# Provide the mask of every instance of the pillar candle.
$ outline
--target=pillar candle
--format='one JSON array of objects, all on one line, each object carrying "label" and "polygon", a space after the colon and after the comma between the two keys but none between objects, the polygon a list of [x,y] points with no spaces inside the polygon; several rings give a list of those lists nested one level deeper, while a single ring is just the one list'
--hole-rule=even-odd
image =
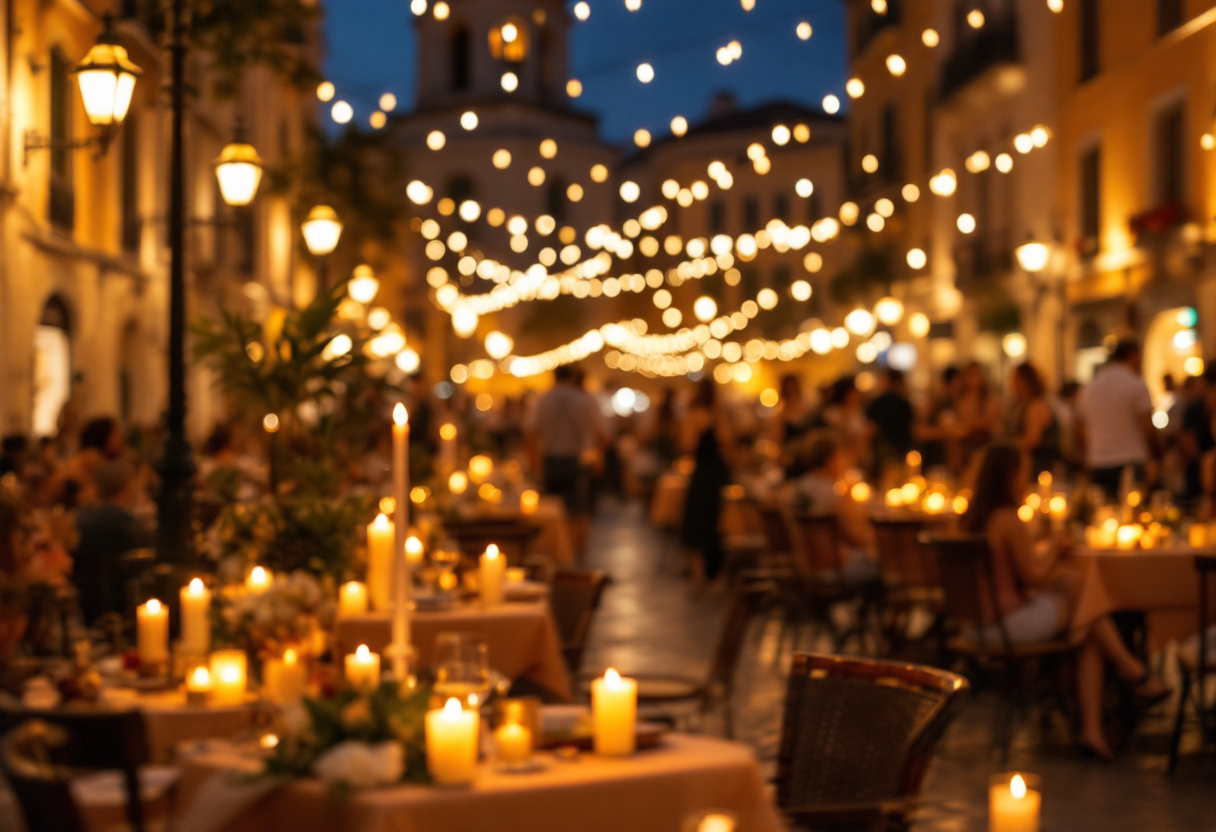
[{"label": "pillar candle", "polygon": [[532,734],[529,728],[521,724],[508,722],[499,727],[495,733],[495,741],[498,760],[507,763],[520,763],[530,761],[532,754]]},{"label": "pillar candle", "polygon": [[412,592],[411,566],[405,554],[407,533],[409,526],[409,434],[408,413],[402,402],[395,405],[393,417],[394,479],[397,500],[393,565],[394,599],[391,657],[394,679],[403,684],[406,678],[410,645],[410,607]]},{"label": "pillar candle", "polygon": [[906,456],[906,463],[908,470],[908,474],[909,478],[920,476],[922,472],[922,456],[918,451],[912,450]]},{"label": "pillar candle", "polygon": [[166,662],[169,656],[168,643],[168,609],[157,599],[153,598],[137,608],[137,645],[139,660],[146,665],[156,665]]},{"label": "pillar candle", "polygon": [[212,690],[212,684],[210,672],[207,666],[201,665],[195,667],[187,674],[186,682],[187,704],[205,704]]},{"label": "pillar candle", "polygon": [[379,686],[381,673],[380,668],[381,660],[379,654],[371,653],[367,645],[359,645],[355,653],[345,656],[345,673],[347,681],[355,688],[375,688]]},{"label": "pillar candle", "polygon": [[180,592],[181,616],[181,639],[183,648],[187,653],[197,656],[205,656],[210,650],[211,633],[210,614],[211,593],[199,578],[193,578],[187,587],[182,588]]},{"label": "pillar candle", "polygon": [[1037,790],[1029,789],[1021,775],[1014,775],[1009,783],[1000,783],[990,788],[989,828],[990,832],[1038,832],[1041,800],[1041,795]]},{"label": "pillar candle", "polygon": [[425,728],[428,771],[435,783],[442,785],[461,785],[471,783],[474,778],[478,757],[479,715],[475,710],[463,710],[459,699],[449,698],[443,708],[430,711],[426,716]]},{"label": "pillar candle", "polygon": [[256,594],[264,593],[271,585],[273,579],[271,573],[262,566],[254,566],[246,580],[246,586],[249,592]]},{"label": "pillar candle", "polygon": [[307,675],[305,665],[299,661],[296,650],[286,649],[282,659],[267,659],[264,672],[263,694],[265,699],[272,703],[282,705],[291,705],[300,703],[303,698]]},{"label": "pillar candle", "polygon": [[391,607],[393,555],[395,543],[395,524],[384,513],[380,513],[367,528],[368,548],[368,558],[367,581],[372,608],[378,611],[386,611]]},{"label": "pillar candle", "polygon": [[411,570],[418,568],[422,565],[424,554],[424,547],[421,540],[416,535],[411,535],[406,539],[405,548],[405,554]]},{"label": "pillar candle", "polygon": [[340,589],[340,616],[353,616],[365,614],[368,608],[368,589],[366,584],[356,581],[351,581],[342,585]]},{"label": "pillar candle", "polygon": [[636,738],[637,683],[635,679],[622,678],[615,669],[609,668],[602,679],[594,680],[592,684],[592,700],[594,748],[597,754],[614,756],[629,755],[635,751]]},{"label": "pillar candle", "polygon": [[531,515],[536,512],[539,502],[539,494],[534,490],[526,490],[520,494],[520,509],[522,514],[527,515]]},{"label": "pillar candle", "polygon": [[210,675],[213,688],[212,700],[215,704],[228,705],[237,705],[244,702],[247,684],[247,660],[245,652],[241,650],[221,650],[212,653],[210,659]]},{"label": "pillar candle", "polygon": [[1043,471],[1038,475],[1039,491],[1040,497],[1042,504],[1046,507],[1052,496],[1053,478],[1052,474],[1048,471]]},{"label": "pillar candle", "polygon": [[480,559],[480,596],[483,603],[488,606],[497,605],[503,603],[505,578],[506,560],[495,544],[490,544]]}]

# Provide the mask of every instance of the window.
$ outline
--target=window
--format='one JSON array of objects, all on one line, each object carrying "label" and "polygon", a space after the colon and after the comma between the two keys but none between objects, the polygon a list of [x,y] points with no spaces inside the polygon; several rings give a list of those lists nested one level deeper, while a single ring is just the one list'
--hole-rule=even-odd
[{"label": "window", "polygon": [[1080,80],[1083,82],[1097,75],[1100,70],[1100,23],[1099,0],[1080,0],[1080,41],[1079,45],[1080,53]]},{"label": "window", "polygon": [[529,26],[522,18],[512,17],[501,26],[491,29],[488,36],[490,53],[493,59],[515,64],[523,63],[529,53]]},{"label": "window", "polygon": [[773,211],[774,218],[784,221],[788,221],[789,217],[789,208],[788,197],[783,194],[779,194],[774,198]]},{"label": "window", "polygon": [[1181,25],[1183,21],[1183,7],[1182,0],[1157,0],[1157,21],[1158,35],[1166,35]]},{"label": "window", "polygon": [[547,198],[547,205],[548,213],[559,223],[567,221],[567,199],[566,194],[567,186],[565,180],[560,176],[554,176],[549,179]]},{"label": "window", "polygon": [[725,216],[725,204],[719,200],[715,200],[709,204],[710,224],[710,234],[719,234],[724,232],[726,227]]},{"label": "window", "polygon": [[1080,160],[1080,176],[1079,180],[1081,248],[1082,254],[1087,257],[1097,254],[1101,219],[1101,182],[1100,177],[1101,157],[1100,148],[1096,147],[1084,152]]},{"label": "window", "polygon": [[453,32],[450,42],[451,76],[452,89],[456,91],[463,91],[469,88],[471,80],[471,47],[469,29],[462,27]]},{"label": "window", "polygon": [[1184,108],[1181,102],[1170,107],[1156,116],[1154,126],[1154,158],[1156,181],[1156,196],[1158,204],[1181,203],[1185,195],[1184,176],[1185,143],[1184,126]]},{"label": "window", "polygon": [[[70,230],[74,227],[74,192],[72,180],[72,160],[71,151],[63,147],[50,149],[50,168],[49,219],[52,224],[63,229]],[[70,66],[57,49],[51,51],[49,80],[50,90],[50,138],[52,142],[65,143],[71,138],[71,89]]]},{"label": "window", "polygon": [[743,217],[744,231],[748,233],[756,231],[760,227],[759,207],[758,200],[754,197],[749,197],[744,200],[743,209]]},{"label": "window", "polygon": [[122,169],[121,192],[121,246],[124,251],[137,253],[140,245],[140,223],[138,199],[138,167],[139,163],[138,144],[138,127],[133,117],[129,115],[122,129]]}]

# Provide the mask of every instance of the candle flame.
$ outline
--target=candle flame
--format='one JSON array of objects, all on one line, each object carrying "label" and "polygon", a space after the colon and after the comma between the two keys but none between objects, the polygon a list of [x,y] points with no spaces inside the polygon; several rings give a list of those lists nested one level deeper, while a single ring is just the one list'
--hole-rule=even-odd
[{"label": "candle flame", "polygon": [[255,566],[251,572],[251,581],[256,584],[263,584],[267,582],[268,578],[265,568],[261,566]]},{"label": "candle flame", "polygon": [[193,685],[197,687],[205,687],[210,685],[211,681],[210,673],[207,667],[203,666],[198,666],[193,670],[192,677]]},{"label": "candle flame", "polygon": [[443,709],[445,716],[452,717],[461,713],[462,713],[463,709],[459,699],[452,697],[447,699]]},{"label": "candle flame", "polygon": [[298,658],[295,649],[287,648],[284,653],[283,660],[286,665],[296,665]]},{"label": "candle flame", "polygon": [[382,512],[377,515],[374,521],[374,525],[377,530],[388,530],[390,522],[388,516]]},{"label": "candle flame", "polygon": [[408,424],[408,413],[403,403],[398,402],[394,408],[393,415],[394,423],[399,426],[404,426]]},{"label": "candle flame", "polygon": [[362,644],[357,647],[355,655],[356,655],[356,660],[360,662],[366,662],[370,661],[370,651],[367,645]]},{"label": "candle flame", "polygon": [[160,613],[162,608],[161,602],[158,599],[154,598],[146,602],[145,608],[148,613],[155,615]]},{"label": "candle flame", "polygon": [[1039,474],[1038,479],[1040,486],[1049,487],[1053,484],[1053,477],[1050,471],[1044,471]]},{"label": "candle flame", "polygon": [[447,441],[450,441],[455,439],[457,435],[457,429],[455,425],[451,423],[445,423],[440,429],[440,434],[441,438]]},{"label": "candle flame", "polygon": [[475,709],[479,706],[480,700],[478,694],[474,693],[470,693],[467,698],[468,704],[470,708]]},{"label": "candle flame", "polygon": [[1010,789],[1012,797],[1019,800],[1025,798],[1027,791],[1026,783],[1020,774],[1015,774],[1011,780]]},{"label": "candle flame", "polygon": [[485,553],[486,559],[494,560],[498,558],[500,553],[499,547],[495,544],[492,543],[487,546]]},{"label": "candle flame", "polygon": [[412,535],[407,538],[405,546],[406,555],[417,556],[422,554],[423,548],[421,541],[418,537]]},{"label": "candle flame", "polygon": [[189,594],[196,596],[201,596],[204,591],[204,585],[201,579],[195,578],[190,581],[188,589]]},{"label": "candle flame", "polygon": [[219,673],[221,681],[230,684],[238,682],[240,678],[240,668],[234,665],[225,665],[220,669]]},{"label": "candle flame", "polygon": [[274,749],[279,743],[279,737],[272,733],[261,736],[259,743],[261,747],[265,749]]},{"label": "candle flame", "polygon": [[906,456],[906,464],[911,467],[919,467],[922,463],[922,455],[916,450],[908,452]]},{"label": "candle flame", "polygon": [[619,673],[613,668],[608,668],[604,677],[605,686],[610,689],[618,689],[621,685],[621,678]]}]

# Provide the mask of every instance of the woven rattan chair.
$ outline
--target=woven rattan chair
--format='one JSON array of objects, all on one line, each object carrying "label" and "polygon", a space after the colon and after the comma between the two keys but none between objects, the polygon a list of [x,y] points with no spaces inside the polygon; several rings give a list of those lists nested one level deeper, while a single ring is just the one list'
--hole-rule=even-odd
[{"label": "woven rattan chair", "polygon": [[567,667],[574,676],[578,673],[592,624],[602,598],[603,593],[610,581],[608,573],[601,571],[559,570],[555,575],[551,586],[550,603]]},{"label": "woven rattan chair", "polygon": [[[83,813],[75,796],[81,792],[72,785],[91,773],[111,772],[118,778],[117,789],[102,789],[103,801],[92,808],[124,809],[130,832],[147,831],[148,804],[170,800],[177,774],[175,770],[148,766],[149,754],[143,718],[138,711],[111,712],[65,708],[32,711],[3,704],[0,708],[0,729],[5,733],[0,749],[0,765],[12,784],[31,832],[38,830],[74,830]],[[105,795],[112,791],[122,795],[112,807]]]},{"label": "woven rattan chair", "polygon": [[949,651],[978,670],[994,669],[1005,679],[1000,691],[1005,695],[1007,706],[994,734],[1004,762],[1007,757],[1018,712],[1024,712],[1044,695],[1059,700],[1057,687],[1039,685],[1041,681],[1052,676],[1043,666],[1073,659],[1080,644],[1065,637],[1025,644],[1013,644],[1001,621],[986,626],[985,609],[999,609],[992,572],[987,536],[972,534],[923,534],[922,539],[934,552],[943,589],[943,610],[948,627],[953,634],[947,641]]},{"label": "woven rattan chair", "polygon": [[[804,515],[796,517],[798,533],[798,564],[803,583],[803,602],[813,621],[822,624],[832,634],[835,652],[840,652],[852,640],[857,639],[859,648],[865,649],[866,634],[873,634],[871,626],[880,610],[883,588],[881,578],[854,583],[847,581],[844,575],[844,546],[840,536],[839,523],[834,515]],[[831,609],[840,603],[855,603],[855,623],[844,629],[836,626]]]},{"label": "woven rattan chair", "polygon": [[1193,707],[1200,727],[1203,743],[1216,739],[1216,713],[1205,705],[1203,694],[1205,678],[1216,675],[1216,664],[1211,661],[1216,652],[1216,647],[1211,638],[1211,630],[1216,624],[1216,555],[1195,556],[1195,565],[1199,579],[1199,629],[1195,640],[1189,640],[1178,650],[1178,661],[1182,678],[1182,686],[1175,721],[1171,735],[1168,771],[1172,774],[1177,766],[1186,711],[1189,706]]},{"label": "woven rattan chair", "polygon": [[875,660],[799,653],[794,656],[784,714],[776,785],[778,806],[794,824],[811,829],[870,829],[903,824],[916,803],[929,760],[969,685],[959,675],[923,666]]}]

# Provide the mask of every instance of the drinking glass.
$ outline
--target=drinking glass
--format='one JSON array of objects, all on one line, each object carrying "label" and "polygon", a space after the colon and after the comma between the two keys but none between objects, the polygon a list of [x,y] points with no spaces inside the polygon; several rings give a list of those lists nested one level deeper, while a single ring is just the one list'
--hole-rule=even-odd
[{"label": "drinking glass", "polygon": [[433,690],[435,697],[445,703],[448,698],[456,697],[465,707],[472,708],[487,702],[492,686],[491,673],[488,658],[488,646],[469,634],[448,632],[438,634],[435,643],[435,658],[436,678]]}]

